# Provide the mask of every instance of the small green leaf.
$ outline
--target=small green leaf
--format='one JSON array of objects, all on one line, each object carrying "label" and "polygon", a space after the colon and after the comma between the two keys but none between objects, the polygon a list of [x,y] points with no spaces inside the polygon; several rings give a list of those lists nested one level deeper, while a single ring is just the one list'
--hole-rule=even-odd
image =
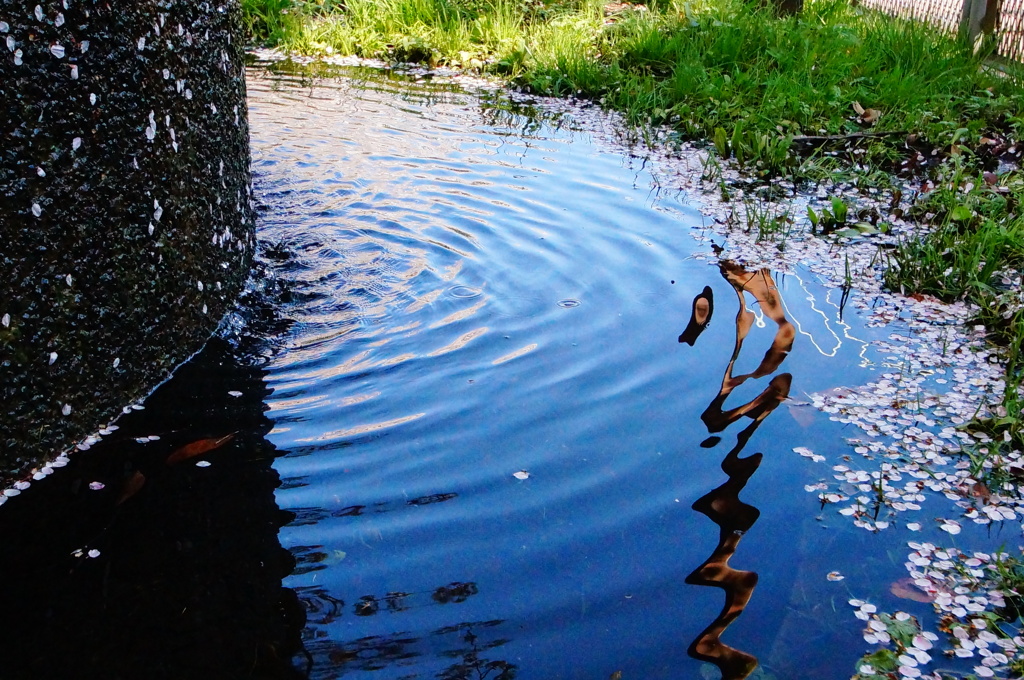
[{"label": "small green leaf", "polygon": [[973,212],[966,206],[961,205],[956,207],[952,210],[950,215],[952,220],[959,221],[964,221],[968,220],[973,216]]},{"label": "small green leaf", "polygon": [[884,673],[895,672],[899,666],[897,655],[892,650],[886,649],[880,649],[873,653],[865,655],[858,663],[858,668],[865,663],[870,664],[877,671]]},{"label": "small green leaf", "polygon": [[883,614],[880,618],[887,628],[887,631],[894,640],[906,647],[912,646],[914,636],[920,632],[920,628],[915,619],[911,618],[904,621],[900,621],[888,615]]},{"label": "small green leaf", "polygon": [[808,205],[807,211],[808,217],[813,227],[817,227],[819,223],[820,219],[814,210]]}]

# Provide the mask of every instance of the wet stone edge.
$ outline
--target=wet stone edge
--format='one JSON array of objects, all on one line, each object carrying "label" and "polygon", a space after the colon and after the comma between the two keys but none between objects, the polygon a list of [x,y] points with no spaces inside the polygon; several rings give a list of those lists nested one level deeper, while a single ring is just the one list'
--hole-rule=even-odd
[{"label": "wet stone edge", "polygon": [[1,504],[63,464],[72,450],[87,448],[106,432],[119,415],[170,375],[174,368],[198,351],[230,308],[249,274],[255,240],[243,58],[238,3],[155,0],[105,3],[92,0],[34,1],[7,3],[0,11],[0,258],[0,489]]}]

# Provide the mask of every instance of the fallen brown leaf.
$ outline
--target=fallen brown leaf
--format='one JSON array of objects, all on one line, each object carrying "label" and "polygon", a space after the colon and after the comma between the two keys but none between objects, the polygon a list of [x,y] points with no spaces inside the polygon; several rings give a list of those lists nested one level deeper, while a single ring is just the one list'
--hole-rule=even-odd
[{"label": "fallen brown leaf", "polygon": [[983,482],[979,481],[970,488],[970,494],[972,497],[979,498],[984,504],[988,504],[989,500],[991,496],[991,492]]},{"label": "fallen brown leaf", "polygon": [[166,465],[172,465],[215,449],[219,448],[235,437],[235,432],[230,434],[217,438],[201,439],[181,447],[172,453],[166,460]]},{"label": "fallen brown leaf", "polygon": [[118,506],[133,496],[144,486],[146,479],[144,475],[140,471],[136,470],[126,481],[121,493],[116,503]]},{"label": "fallen brown leaf", "polygon": [[859,117],[860,122],[868,125],[872,125],[880,119],[882,113],[879,109],[868,108]]},{"label": "fallen brown leaf", "polygon": [[925,603],[929,603],[933,601],[934,597],[924,592],[918,588],[910,578],[903,578],[891,584],[890,591],[894,596],[904,599]]}]

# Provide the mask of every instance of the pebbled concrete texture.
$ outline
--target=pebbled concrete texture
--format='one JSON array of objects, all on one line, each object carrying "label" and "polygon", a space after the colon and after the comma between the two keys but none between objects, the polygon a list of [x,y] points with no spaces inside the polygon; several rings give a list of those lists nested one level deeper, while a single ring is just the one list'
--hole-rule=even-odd
[{"label": "pebbled concrete texture", "polygon": [[238,0],[0,0],[0,490],[0,502],[52,469],[46,464],[77,445],[89,447],[88,437],[120,415],[125,406],[143,397],[204,344],[235,299],[248,275],[255,241],[243,59]]}]

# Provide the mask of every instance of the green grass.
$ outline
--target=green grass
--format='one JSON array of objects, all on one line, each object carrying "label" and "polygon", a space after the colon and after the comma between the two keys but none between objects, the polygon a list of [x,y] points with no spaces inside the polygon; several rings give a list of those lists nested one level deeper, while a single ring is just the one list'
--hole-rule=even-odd
[{"label": "green grass", "polygon": [[1006,364],[1006,388],[996,417],[973,426],[988,433],[1000,443],[1006,435],[1010,447],[1024,448],[1024,398],[1020,395],[1024,380],[1024,306],[1020,290],[1006,284],[1005,277],[1018,275],[1024,268],[1024,176],[1019,172],[1008,173],[1000,177],[976,175],[967,170],[967,163],[957,159],[944,165],[936,180],[936,187],[914,205],[910,216],[932,226],[923,236],[901,243],[891,254],[885,277],[888,288],[899,292],[929,294],[946,301],[964,300],[975,306],[977,321],[985,325],[994,344],[1001,347]]},{"label": "green grass", "polygon": [[[1024,89],[1015,81],[980,68],[982,57],[929,27],[859,10],[840,0],[810,0],[801,16],[779,18],[759,4],[742,0],[663,0],[649,3],[650,11],[624,11],[607,24],[602,0],[323,0],[302,3],[285,0],[242,0],[250,31],[259,41],[303,54],[343,54],[471,68],[505,77],[538,94],[586,96],[625,113],[632,124],[669,124],[687,139],[712,140],[720,156],[731,157],[755,173],[808,173],[806,158],[791,148],[795,135],[843,135],[867,130],[913,133],[937,147],[973,146],[986,131],[1019,132],[1024,120]],[[903,136],[868,141],[866,161],[877,166],[900,158]],[[874,127],[857,121],[853,102],[882,112]],[[827,172],[828,162],[821,158],[815,167]]]}]

